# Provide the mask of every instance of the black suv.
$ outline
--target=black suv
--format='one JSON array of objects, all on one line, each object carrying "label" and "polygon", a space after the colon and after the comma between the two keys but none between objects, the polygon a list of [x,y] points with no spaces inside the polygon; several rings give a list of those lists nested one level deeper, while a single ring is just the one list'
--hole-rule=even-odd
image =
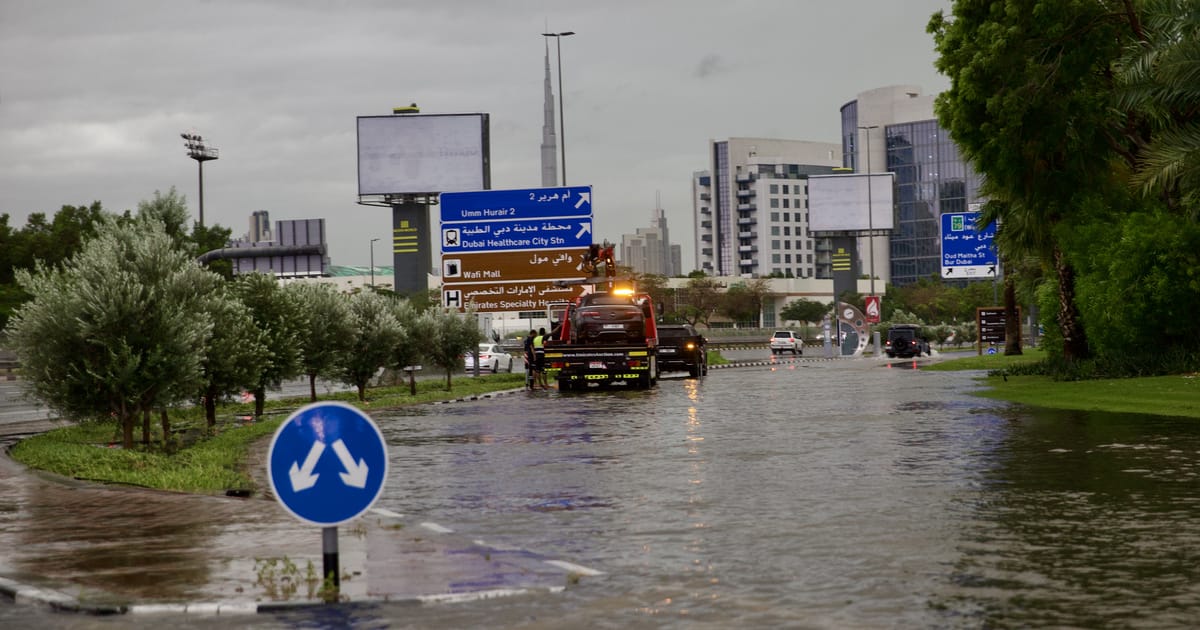
[{"label": "black suv", "polygon": [[928,343],[924,338],[920,337],[920,326],[912,324],[897,324],[888,329],[884,351],[889,358],[902,357],[918,357],[923,354],[931,355]]},{"label": "black suv", "polygon": [[706,338],[697,332],[691,324],[674,325],[670,324],[659,324],[657,327],[658,335],[657,358],[659,371],[686,370],[694,378],[706,375],[708,370],[707,357]]}]

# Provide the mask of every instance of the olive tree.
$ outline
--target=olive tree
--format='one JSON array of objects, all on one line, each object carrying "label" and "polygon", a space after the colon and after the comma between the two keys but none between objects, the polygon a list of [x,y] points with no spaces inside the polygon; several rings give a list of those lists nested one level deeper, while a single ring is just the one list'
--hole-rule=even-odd
[{"label": "olive tree", "polygon": [[[436,310],[419,310],[408,300],[398,300],[393,305],[393,314],[400,325],[400,334],[392,347],[390,366],[400,371],[416,365],[427,356],[428,340],[432,339],[437,326]],[[410,395],[416,395],[415,371],[409,370]]]},{"label": "olive tree", "polygon": [[318,377],[334,377],[341,374],[342,368],[341,362],[347,355],[350,349],[354,332],[349,299],[330,284],[297,283],[284,287],[295,305],[299,307],[303,317],[298,319],[300,326],[297,342],[300,350],[302,371],[308,378],[310,389],[310,400],[315,402],[317,398],[315,382]]},{"label": "olive tree", "polygon": [[350,328],[346,353],[340,363],[340,379],[357,387],[359,401],[365,401],[365,391],[370,380],[380,369],[389,365],[396,345],[402,340],[403,330],[392,309],[391,301],[388,297],[372,292],[364,292],[350,296],[348,305]]},{"label": "olive tree", "polygon": [[262,416],[267,386],[279,387],[284,379],[296,378],[301,372],[301,351],[297,338],[304,323],[304,317],[300,307],[291,294],[283,291],[273,276],[257,273],[240,276],[233,287],[239,298],[247,307],[256,325],[262,333],[266,348],[266,360],[251,382],[255,399],[255,416]]},{"label": "olive tree", "polygon": [[476,347],[483,338],[473,311],[462,313],[451,310],[442,310],[436,314],[436,325],[433,336],[427,343],[427,355],[433,363],[446,371],[446,390],[452,389],[451,374],[458,367],[464,354]]},{"label": "olive tree", "polygon": [[177,402],[184,392],[197,392],[202,381],[202,352],[212,332],[212,319],[199,308],[199,303],[220,281],[213,274],[196,266],[188,255],[174,248],[171,239],[158,223],[107,221],[81,250],[58,268],[37,267],[17,272],[17,280],[33,298],[17,310],[8,326],[10,340],[23,366],[26,386],[33,396],[66,417],[81,419],[112,416],[120,423],[124,448],[132,448],[134,427],[139,414]]},{"label": "olive tree", "polygon": [[203,378],[201,397],[208,428],[214,428],[216,418],[216,405],[219,398],[230,396],[252,387],[270,359],[264,331],[256,326],[252,313],[227,284],[201,302],[199,310],[213,321],[213,330],[204,349],[202,364]]}]

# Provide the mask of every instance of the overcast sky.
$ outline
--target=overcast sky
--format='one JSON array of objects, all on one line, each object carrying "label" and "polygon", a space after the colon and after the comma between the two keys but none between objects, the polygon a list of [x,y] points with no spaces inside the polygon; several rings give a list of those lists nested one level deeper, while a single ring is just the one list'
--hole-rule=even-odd
[{"label": "overcast sky", "polygon": [[[924,27],[933,11],[950,9],[951,0],[447,0],[443,1],[163,0],[1,0],[0,5],[0,209],[18,229],[29,214],[100,201],[107,210],[121,212],[174,186],[187,200],[194,218],[198,213],[197,163],[188,157],[179,133],[195,129],[221,151],[219,160],[204,164],[205,222],[232,227],[235,237],[246,233],[250,212],[267,209],[272,220],[326,218],[332,264],[367,265],[370,238],[391,239],[390,210],[357,204],[356,116],[389,114],[393,106],[416,102],[424,113],[490,113],[493,189],[539,188],[546,30],[577,32],[562,41],[568,184],[594,186],[595,238],[619,242],[620,235],[648,225],[659,194],[675,241],[683,246],[685,271],[693,268],[690,181],[692,172],[707,168],[707,141],[732,137],[764,137],[839,142],[839,108],[865,90],[892,84],[915,84],[931,95],[949,87],[933,67],[933,44]],[[388,253],[376,247],[376,264],[390,264]],[[557,67],[550,45],[557,96]]]}]

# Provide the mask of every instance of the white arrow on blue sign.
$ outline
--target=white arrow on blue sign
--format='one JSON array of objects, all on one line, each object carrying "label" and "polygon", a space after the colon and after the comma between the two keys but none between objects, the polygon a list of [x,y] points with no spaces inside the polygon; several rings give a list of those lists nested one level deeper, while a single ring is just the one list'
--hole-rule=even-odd
[{"label": "white arrow on blue sign", "polygon": [[442,222],[538,219],[561,217],[592,217],[591,186],[574,186],[533,189],[492,190],[451,193],[442,193],[439,198]]},{"label": "white arrow on blue sign", "polygon": [[274,496],[294,517],[316,525],[331,527],[354,519],[370,508],[380,495],[387,476],[388,461],[385,442],[377,426],[367,415],[353,406],[337,402],[321,402],[303,407],[292,414],[275,432],[268,454],[268,474]]}]

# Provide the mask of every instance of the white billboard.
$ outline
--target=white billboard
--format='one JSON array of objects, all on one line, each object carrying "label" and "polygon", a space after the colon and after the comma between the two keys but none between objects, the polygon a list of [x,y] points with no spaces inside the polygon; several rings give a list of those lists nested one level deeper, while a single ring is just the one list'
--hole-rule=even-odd
[{"label": "white billboard", "polygon": [[[889,230],[893,228],[893,173],[831,175],[809,175],[808,183],[809,230],[813,232],[834,231],[846,231]],[[867,184],[869,178],[871,183],[869,192]]]},{"label": "white billboard", "polygon": [[357,118],[358,168],[358,195],[414,194],[482,190],[490,187],[488,114],[362,116]]}]

